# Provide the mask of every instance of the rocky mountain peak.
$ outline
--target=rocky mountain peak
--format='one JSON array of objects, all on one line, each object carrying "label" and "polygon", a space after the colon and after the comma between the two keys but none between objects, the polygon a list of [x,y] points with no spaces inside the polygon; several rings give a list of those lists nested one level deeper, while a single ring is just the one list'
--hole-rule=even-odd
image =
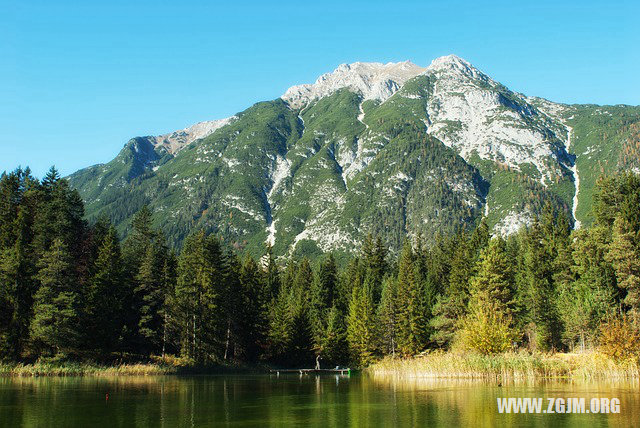
[{"label": "rocky mountain peak", "polygon": [[297,85],[289,88],[281,98],[286,101],[294,108],[299,108],[309,103],[310,101],[330,95],[340,89],[347,88],[362,95],[364,99],[375,99],[384,101],[398,91],[406,81],[424,72],[426,68],[418,66],[408,61],[395,63],[357,62],[350,64],[341,64],[332,72],[321,75],[314,84],[307,84]]},{"label": "rocky mountain peak", "polygon": [[200,122],[184,129],[165,134],[158,136],[150,136],[144,137],[156,148],[163,148],[169,153],[174,154],[194,141],[209,136],[218,129],[234,121],[236,116],[223,119]]},{"label": "rocky mountain peak", "polygon": [[452,73],[472,79],[481,80],[487,82],[494,82],[490,78],[467,61],[455,55],[451,54],[452,55],[442,56],[433,60],[426,70],[428,72],[439,74],[440,73]]}]

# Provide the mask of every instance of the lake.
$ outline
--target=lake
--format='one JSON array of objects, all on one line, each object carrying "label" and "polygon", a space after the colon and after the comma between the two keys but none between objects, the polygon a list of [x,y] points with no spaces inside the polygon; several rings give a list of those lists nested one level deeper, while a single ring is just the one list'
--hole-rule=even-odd
[{"label": "lake", "polygon": [[[637,381],[593,383],[558,381],[499,384],[459,380],[421,380],[403,381],[388,377],[376,377],[358,374],[347,376],[281,375],[247,375],[139,377],[102,378],[98,377],[56,378],[0,378],[0,426],[15,427],[90,427],[147,426],[151,427],[266,426],[342,427],[347,426],[424,426],[447,427],[470,426],[557,427],[640,426],[640,391]],[[543,409],[547,409],[547,398],[568,397],[585,397],[587,409],[592,398],[619,398],[621,412],[614,414],[499,414],[496,400],[503,397],[544,397]]]}]

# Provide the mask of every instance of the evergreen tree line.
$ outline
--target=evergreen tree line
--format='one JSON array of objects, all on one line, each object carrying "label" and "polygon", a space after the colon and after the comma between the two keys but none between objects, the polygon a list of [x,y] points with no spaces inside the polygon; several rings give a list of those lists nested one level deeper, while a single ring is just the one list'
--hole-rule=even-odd
[{"label": "evergreen tree line", "polygon": [[591,347],[597,342],[600,324],[612,317],[623,316],[637,326],[640,321],[640,176],[624,174],[599,179],[593,207],[595,223],[588,228],[572,231],[569,218],[549,205],[534,223],[506,239],[492,236],[484,220],[471,231],[461,230],[451,236],[407,239],[399,255],[390,254],[380,237],[367,236],[358,253],[341,269],[331,253],[312,263],[308,259],[277,261],[268,246],[261,260],[239,254],[215,236],[198,230],[187,238],[178,256],[167,244],[164,235],[153,227],[151,210],[145,207],[135,215],[129,234],[123,242],[107,219],[87,224],[82,199],[53,168],[41,181],[32,177],[28,169],[3,174],[0,180],[0,360],[27,361],[45,357],[112,361],[125,358],[143,360],[153,356],[175,355],[197,364],[228,362],[310,365],[318,354],[326,365],[367,364],[384,355],[414,355],[433,349],[465,348],[486,354],[518,348],[547,351]]}]

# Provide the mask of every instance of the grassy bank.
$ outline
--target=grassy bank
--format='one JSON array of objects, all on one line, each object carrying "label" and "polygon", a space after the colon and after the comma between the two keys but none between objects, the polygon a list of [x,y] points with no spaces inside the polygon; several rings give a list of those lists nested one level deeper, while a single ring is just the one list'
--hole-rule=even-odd
[{"label": "grassy bank", "polygon": [[370,366],[367,371],[375,375],[393,375],[398,377],[413,378],[423,377],[440,378],[492,379],[496,378],[511,379],[570,378],[589,380],[606,379],[615,378],[619,379],[640,378],[640,368],[637,361],[617,362],[598,352],[593,351],[579,354],[560,353],[550,354],[510,353],[495,355],[463,354],[436,352],[417,357],[404,359],[388,357]]},{"label": "grassy bank", "polygon": [[213,364],[204,366],[195,364],[191,362],[175,358],[167,359],[158,359],[153,361],[142,363],[105,364],[65,361],[38,361],[32,364],[0,364],[0,376],[17,376],[21,377],[38,376],[150,376],[187,374],[205,374],[242,373],[264,371],[262,367],[252,367],[236,365]]},{"label": "grassy bank", "polygon": [[6,364],[0,365],[0,376],[106,376],[133,375],[139,376],[177,374],[180,367],[152,363],[140,364],[125,364],[110,366],[85,363],[75,363],[71,362],[63,363],[49,363],[37,362],[32,364]]}]

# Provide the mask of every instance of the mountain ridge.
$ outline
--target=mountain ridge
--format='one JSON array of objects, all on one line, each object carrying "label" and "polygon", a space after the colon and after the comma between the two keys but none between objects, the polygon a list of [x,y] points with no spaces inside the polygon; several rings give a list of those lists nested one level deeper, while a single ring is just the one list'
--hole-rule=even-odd
[{"label": "mountain ridge", "polygon": [[[550,203],[573,218],[576,225],[589,220],[580,204],[589,205],[593,179],[584,180],[578,193],[579,171],[591,174],[595,169],[615,169],[621,161],[617,143],[634,140],[632,128],[640,116],[637,107],[571,106],[513,92],[456,55],[436,58],[427,68],[409,62],[344,64],[318,78],[315,83],[292,86],[277,100],[259,103],[230,118],[209,122],[195,131],[132,139],[113,162],[80,170],[69,178],[86,200],[90,219],[105,214],[125,233],[130,215],[145,202],[168,217],[160,222],[176,246],[191,229],[203,228],[215,231],[231,241],[258,254],[265,242],[272,244],[279,255],[312,254],[335,250],[349,253],[367,232],[382,234],[393,251],[407,235],[447,233],[486,217],[496,233],[508,234],[532,222],[544,203]],[[588,136],[607,126],[594,122],[595,115],[610,122],[617,135],[605,145],[611,153],[606,168],[589,158],[570,151],[586,152],[598,144]]]}]

